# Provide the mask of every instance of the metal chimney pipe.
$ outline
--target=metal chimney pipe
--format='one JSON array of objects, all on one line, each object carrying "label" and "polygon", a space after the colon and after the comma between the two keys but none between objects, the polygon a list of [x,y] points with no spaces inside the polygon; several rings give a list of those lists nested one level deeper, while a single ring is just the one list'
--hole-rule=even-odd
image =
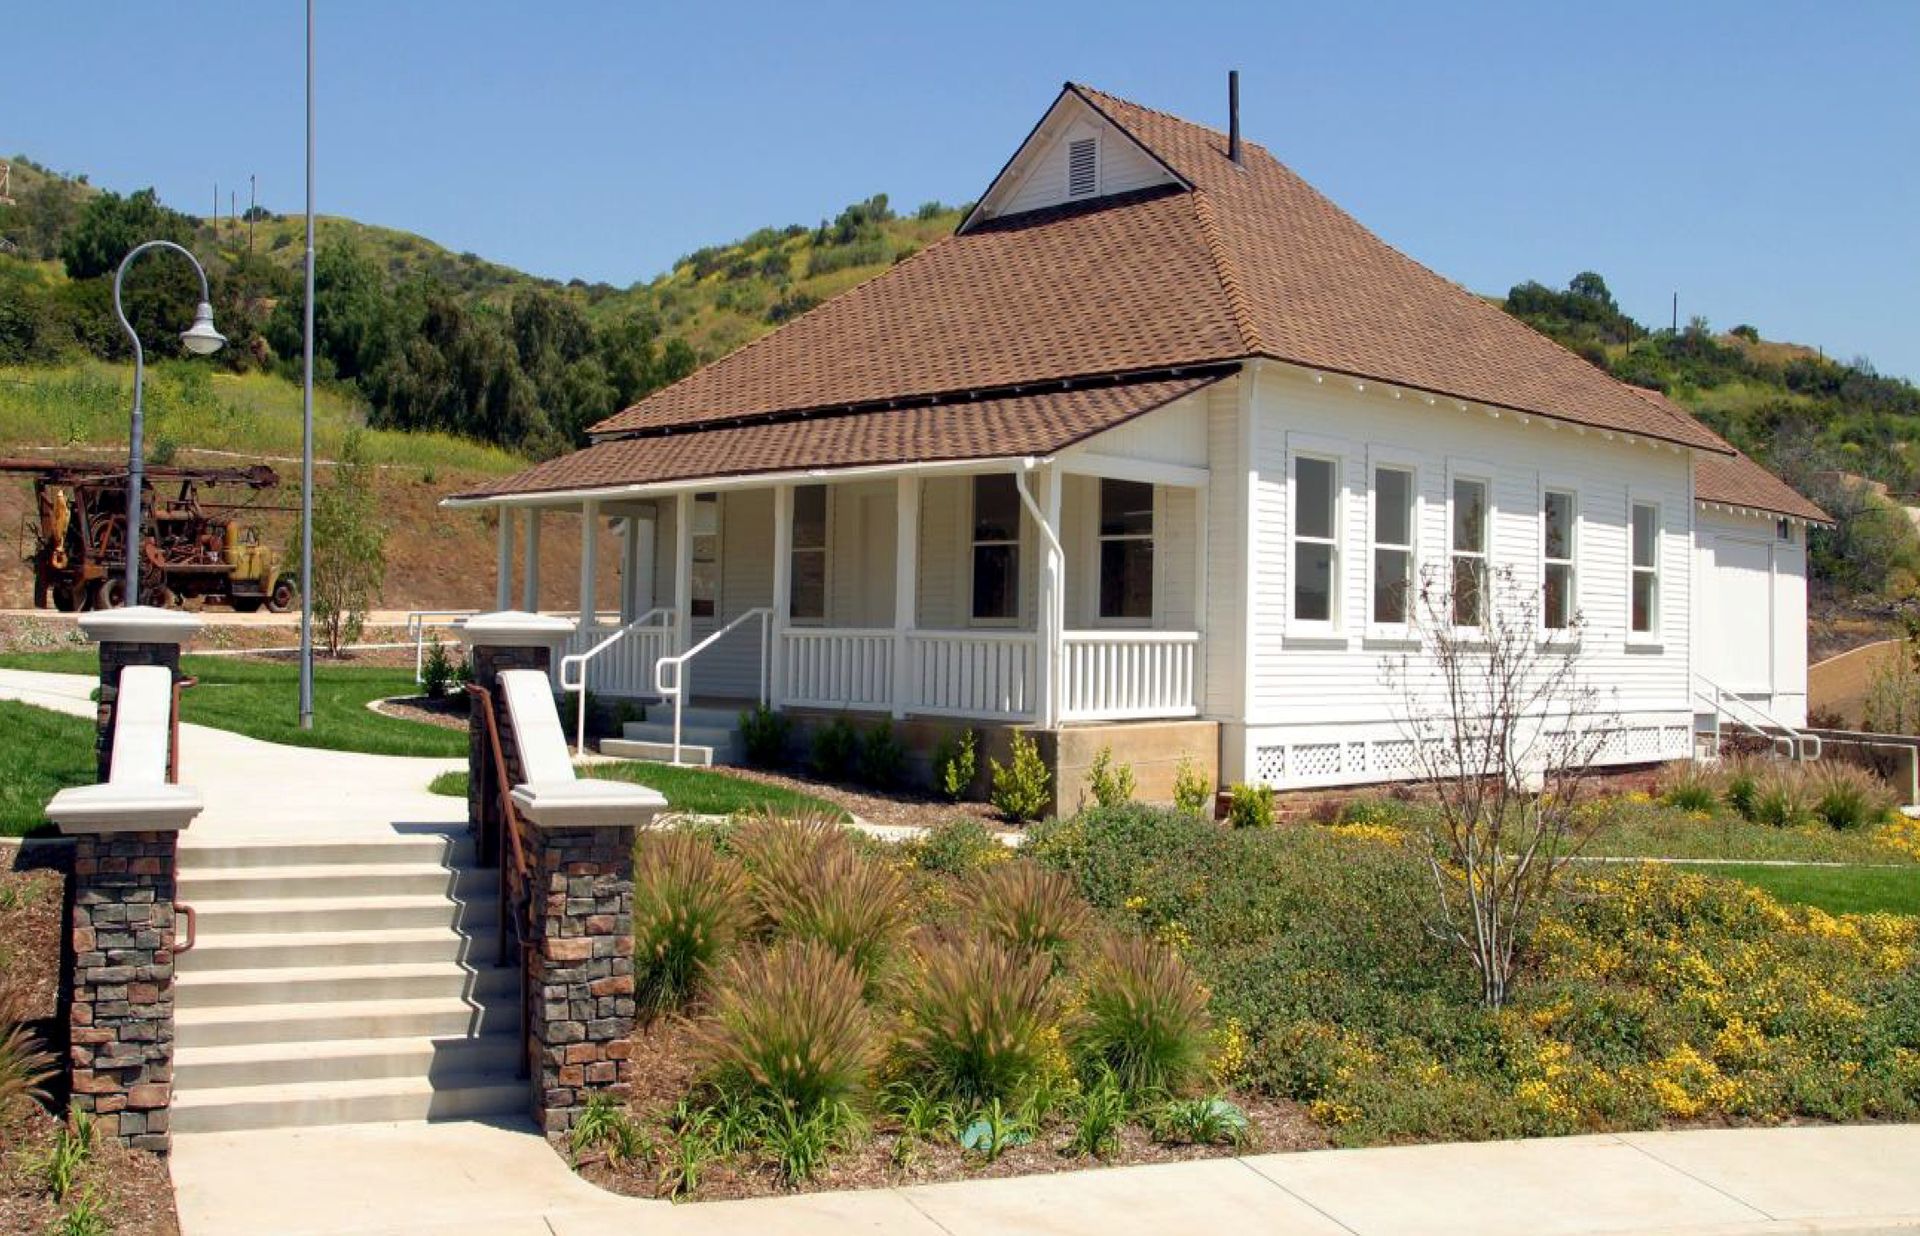
[{"label": "metal chimney pipe", "polygon": [[1229,145],[1228,154],[1231,161],[1238,165],[1242,163],[1242,152],[1239,107],[1239,77],[1238,70],[1229,70]]}]

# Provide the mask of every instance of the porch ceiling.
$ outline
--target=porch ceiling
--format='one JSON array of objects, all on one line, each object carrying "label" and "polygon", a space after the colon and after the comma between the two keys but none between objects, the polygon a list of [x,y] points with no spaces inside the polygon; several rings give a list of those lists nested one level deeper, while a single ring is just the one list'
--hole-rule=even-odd
[{"label": "porch ceiling", "polygon": [[613,495],[627,489],[704,479],[906,464],[1004,458],[1052,453],[1207,387],[1227,375],[1216,371],[1200,375],[1124,384],[1106,384],[910,407],[823,414],[776,422],[611,440],[543,463],[448,499],[455,502],[483,502],[521,495],[589,491]]}]

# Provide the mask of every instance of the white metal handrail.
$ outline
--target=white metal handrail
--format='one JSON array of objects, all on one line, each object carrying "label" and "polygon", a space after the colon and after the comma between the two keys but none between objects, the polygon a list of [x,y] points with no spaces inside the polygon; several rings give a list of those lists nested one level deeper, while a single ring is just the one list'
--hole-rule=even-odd
[{"label": "white metal handrail", "polygon": [[[769,645],[774,614],[772,607],[758,607],[744,612],[684,652],[672,657],[661,658],[654,666],[654,684],[657,693],[673,700],[672,761],[677,766],[681,761],[681,743],[684,696],[684,668],[686,663],[750,620],[759,620],[761,648],[759,684],[759,703],[763,707],[768,703]],[[667,680],[667,669],[672,669],[671,686]]]},{"label": "white metal handrail", "polygon": [[[670,625],[655,619],[672,619],[672,611],[657,606],[632,622],[622,626],[582,652],[563,656],[559,668],[561,690],[577,692],[576,755],[586,755],[584,742],[587,702],[587,666],[595,658],[637,630]],[[569,669],[577,670],[577,678],[569,679]]]},{"label": "white metal handrail", "polygon": [[[1823,752],[1823,743],[1818,735],[1801,732],[1780,720],[1751,699],[1725,688],[1695,671],[1692,691],[1696,698],[1712,706],[1714,721],[1714,751],[1719,751],[1721,719],[1725,717],[1757,737],[1767,741],[1788,758],[1798,761],[1819,760]],[[1727,704],[1731,701],[1760,719],[1758,723],[1738,714]]]},{"label": "white metal handrail", "polygon": [[415,683],[421,685],[424,681],[424,647],[428,628],[441,629],[454,627],[462,620],[477,615],[480,611],[472,609],[416,610],[409,612],[406,624],[407,639],[413,643],[415,652]]}]

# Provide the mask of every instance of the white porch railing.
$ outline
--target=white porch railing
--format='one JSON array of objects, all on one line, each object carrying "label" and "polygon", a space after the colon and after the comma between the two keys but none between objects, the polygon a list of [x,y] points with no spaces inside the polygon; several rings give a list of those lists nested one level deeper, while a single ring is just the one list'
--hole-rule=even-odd
[{"label": "white porch railing", "polygon": [[1196,656],[1200,638],[1197,632],[1171,632],[1151,630],[1066,631],[1063,636],[1063,694],[1061,712],[1062,720],[1109,720],[1135,718],[1189,716],[1196,715]]},{"label": "white porch railing", "polygon": [[627,625],[608,629],[585,623],[570,637],[557,666],[557,686],[563,691],[577,692],[576,754],[585,755],[584,739],[588,690],[625,695],[642,695],[653,680],[656,665],[677,647],[677,628],[671,611],[657,607]]},{"label": "white porch railing", "polygon": [[910,675],[906,708],[918,713],[1019,721],[1032,716],[1038,707],[1038,639],[1032,632],[949,632],[915,631],[908,636]]},{"label": "white porch railing", "polygon": [[777,696],[783,703],[822,708],[865,710],[890,709],[893,705],[893,653],[896,634],[890,629],[851,629],[787,628],[782,634],[782,654]]},{"label": "white porch railing", "polygon": [[433,639],[438,639],[437,631],[457,629],[464,620],[481,612],[473,609],[450,610],[417,610],[409,612],[406,623],[406,638],[413,643],[415,654],[415,684],[423,683],[425,649],[431,632]]},{"label": "white porch railing", "polygon": [[774,612],[769,606],[747,610],[684,652],[658,660],[653,667],[653,680],[657,693],[673,703],[672,744],[672,764],[680,765],[682,752],[683,707],[685,700],[685,668],[687,663],[737,629],[751,621],[759,623],[760,649],[759,702],[763,707],[769,703],[769,658]]}]

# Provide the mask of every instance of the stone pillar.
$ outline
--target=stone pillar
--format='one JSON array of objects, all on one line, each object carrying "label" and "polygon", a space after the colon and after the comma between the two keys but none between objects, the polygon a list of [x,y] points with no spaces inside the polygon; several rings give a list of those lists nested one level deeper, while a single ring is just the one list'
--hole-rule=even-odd
[{"label": "stone pillar", "polygon": [[199,621],[182,612],[143,606],[89,613],[78,621],[83,632],[99,646],[99,691],[96,740],[97,781],[107,782],[113,735],[113,720],[121,670],[132,665],[156,665],[166,667],[177,682],[180,678],[181,647],[200,627]]},{"label": "stone pillar", "polygon": [[[535,669],[550,673],[559,647],[574,633],[574,624],[564,619],[519,611],[506,611],[473,616],[464,622],[461,629],[473,683],[491,694],[512,785],[522,780],[498,682],[501,671],[513,669]],[[491,866],[497,861],[502,808],[488,748],[483,718],[478,707],[469,712],[469,832],[475,836],[480,863]]]}]

